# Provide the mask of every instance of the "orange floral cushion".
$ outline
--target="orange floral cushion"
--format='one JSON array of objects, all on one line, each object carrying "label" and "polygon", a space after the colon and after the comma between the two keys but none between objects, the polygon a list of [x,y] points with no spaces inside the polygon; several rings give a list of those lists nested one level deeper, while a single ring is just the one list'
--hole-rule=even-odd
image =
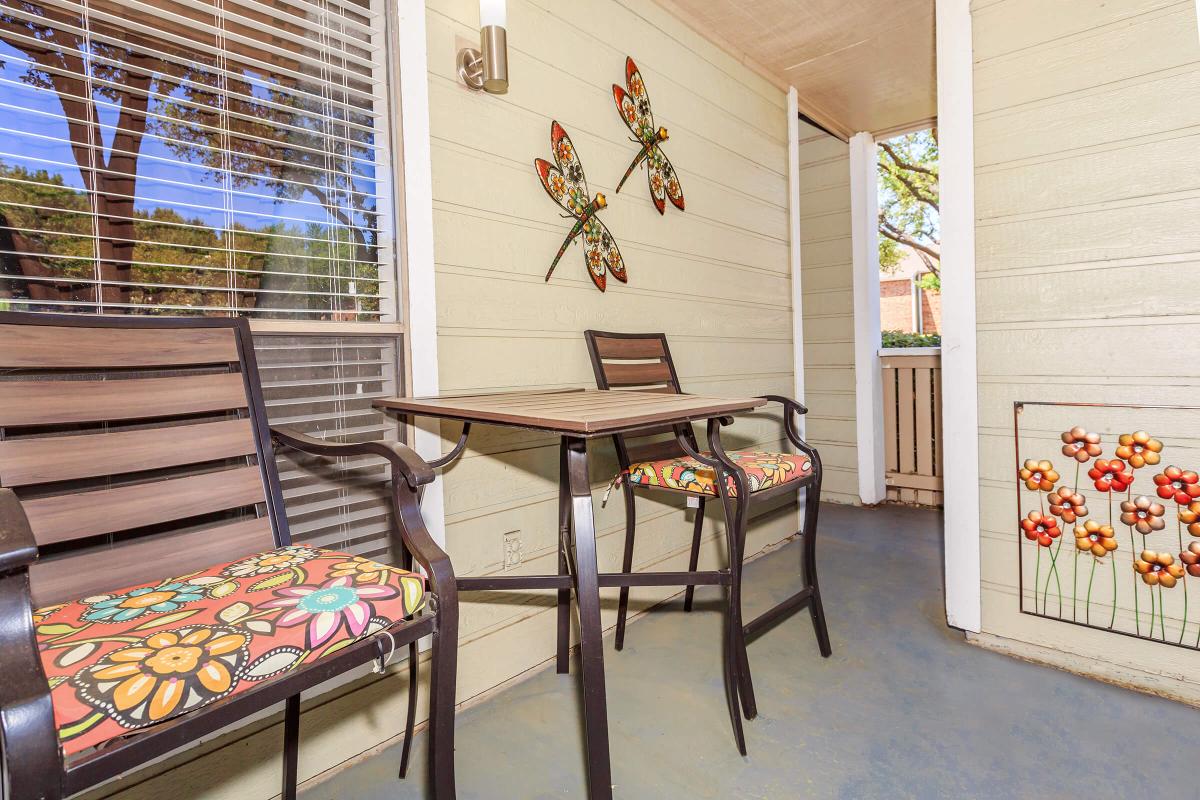
[{"label": "orange floral cushion", "polygon": [[[651,486],[716,496],[715,471],[688,456],[631,464],[627,478],[632,485]],[[736,451],[728,454],[748,475],[750,492],[755,492],[787,483],[808,476],[812,470],[811,462],[806,455],[772,452]],[[737,496],[734,482],[731,476],[728,481],[730,496]]]},{"label": "orange floral cushion", "polygon": [[33,611],[42,663],[50,684],[56,723],[64,752],[71,754],[197,709],[287,671],[312,662],[414,614],[426,602],[424,577],[357,556],[294,544],[191,573]]}]

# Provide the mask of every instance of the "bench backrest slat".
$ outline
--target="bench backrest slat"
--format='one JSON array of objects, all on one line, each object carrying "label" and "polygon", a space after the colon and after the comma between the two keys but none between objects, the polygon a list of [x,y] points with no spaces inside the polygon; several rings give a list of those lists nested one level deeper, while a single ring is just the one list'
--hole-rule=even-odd
[{"label": "bench backrest slat", "polygon": [[0,312],[0,485],[18,492],[40,550],[30,575],[36,603],[52,603],[200,568],[290,542],[248,325],[241,319],[108,317]]}]

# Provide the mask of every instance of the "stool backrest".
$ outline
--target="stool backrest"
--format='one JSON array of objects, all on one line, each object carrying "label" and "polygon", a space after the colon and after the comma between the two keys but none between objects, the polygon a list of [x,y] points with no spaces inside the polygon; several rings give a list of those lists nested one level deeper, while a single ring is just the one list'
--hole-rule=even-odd
[{"label": "stool backrest", "polygon": [[[682,390],[664,333],[621,333],[587,330],[585,336],[597,385],[599,389],[629,390],[681,394]],[[632,463],[680,457],[686,455],[675,438],[677,432],[683,432],[692,447],[697,448],[696,438],[690,425],[659,427],[634,436],[618,435],[613,437],[621,469],[626,471]],[[661,438],[668,433],[671,438]]]}]

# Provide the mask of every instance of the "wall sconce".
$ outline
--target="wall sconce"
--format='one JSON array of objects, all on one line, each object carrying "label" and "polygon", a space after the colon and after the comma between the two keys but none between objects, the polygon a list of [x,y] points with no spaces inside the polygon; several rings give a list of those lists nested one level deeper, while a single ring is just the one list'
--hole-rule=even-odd
[{"label": "wall sconce", "polygon": [[457,53],[458,75],[469,88],[495,94],[505,94],[508,89],[508,73],[506,35],[506,13],[505,0],[480,0],[480,50],[465,47]]}]

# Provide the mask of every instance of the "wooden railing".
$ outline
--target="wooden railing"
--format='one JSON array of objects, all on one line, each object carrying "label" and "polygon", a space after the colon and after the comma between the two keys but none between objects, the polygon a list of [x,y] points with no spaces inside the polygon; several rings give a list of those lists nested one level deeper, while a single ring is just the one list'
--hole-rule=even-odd
[{"label": "wooden railing", "polygon": [[887,496],[889,501],[925,505],[942,505],[941,365],[939,348],[897,348],[880,350],[883,390]]}]

